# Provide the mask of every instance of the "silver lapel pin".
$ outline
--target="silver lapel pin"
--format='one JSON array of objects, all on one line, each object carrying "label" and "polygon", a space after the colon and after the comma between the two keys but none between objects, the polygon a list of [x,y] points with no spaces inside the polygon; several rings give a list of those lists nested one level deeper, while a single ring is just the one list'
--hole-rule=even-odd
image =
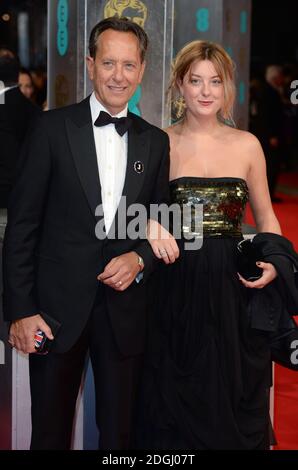
[{"label": "silver lapel pin", "polygon": [[134,164],[134,171],[138,173],[138,174],[143,173],[144,169],[144,164],[140,161],[136,161]]}]

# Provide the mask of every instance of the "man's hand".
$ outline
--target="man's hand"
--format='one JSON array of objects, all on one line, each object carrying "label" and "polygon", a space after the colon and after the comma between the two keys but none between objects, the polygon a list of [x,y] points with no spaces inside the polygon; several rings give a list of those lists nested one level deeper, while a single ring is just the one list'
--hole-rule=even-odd
[{"label": "man's hand", "polygon": [[39,314],[36,315],[19,319],[12,322],[9,333],[9,343],[18,350],[24,353],[32,353],[36,352],[34,345],[34,336],[37,330],[42,330],[46,335],[48,339],[53,340],[54,338],[51,329]]},{"label": "man's hand", "polygon": [[104,270],[104,271],[96,278],[105,284],[118,291],[123,291],[128,288],[135,279],[137,275],[140,271],[140,267],[138,263],[138,257],[137,253],[133,251],[133,252],[126,253],[117,257],[112,259],[107,265]]}]

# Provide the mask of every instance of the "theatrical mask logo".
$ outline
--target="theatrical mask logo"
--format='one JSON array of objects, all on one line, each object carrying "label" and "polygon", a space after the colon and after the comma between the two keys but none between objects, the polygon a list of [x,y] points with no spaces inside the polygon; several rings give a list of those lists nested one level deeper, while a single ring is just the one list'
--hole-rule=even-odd
[{"label": "theatrical mask logo", "polygon": [[112,17],[116,16],[120,18],[120,17],[124,17],[128,18],[139,25],[144,28],[145,24],[148,14],[148,10],[146,6],[142,1],[138,0],[109,0],[106,4],[104,11],[104,18]]}]

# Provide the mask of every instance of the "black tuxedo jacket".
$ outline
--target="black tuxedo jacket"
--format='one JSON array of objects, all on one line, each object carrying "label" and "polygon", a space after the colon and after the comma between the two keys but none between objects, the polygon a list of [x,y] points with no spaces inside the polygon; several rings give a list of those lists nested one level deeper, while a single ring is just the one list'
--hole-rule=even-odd
[{"label": "black tuxedo jacket", "polygon": [[[78,104],[44,113],[29,137],[23,152],[23,167],[12,193],[8,210],[8,221],[3,248],[4,276],[4,316],[7,322],[43,311],[61,322],[62,327],[53,345],[56,352],[66,351],[72,346],[84,328],[93,306],[99,282],[97,276],[111,259],[124,253],[134,250],[145,260],[144,279],[138,285],[135,281],[124,293],[105,286],[108,310],[118,345],[123,354],[130,355],[142,353],[144,346],[147,310],[147,279],[157,262],[147,240],[115,239],[99,240],[95,234],[96,219],[94,210],[101,202],[101,191],[89,101],[88,97]],[[127,206],[133,203],[143,204],[149,211],[149,204],[168,202],[169,156],[169,144],[167,134],[131,113],[133,123],[128,132],[128,154],[126,176],[123,193],[127,198]],[[138,161],[142,162],[144,171],[138,174],[134,164]]]}]

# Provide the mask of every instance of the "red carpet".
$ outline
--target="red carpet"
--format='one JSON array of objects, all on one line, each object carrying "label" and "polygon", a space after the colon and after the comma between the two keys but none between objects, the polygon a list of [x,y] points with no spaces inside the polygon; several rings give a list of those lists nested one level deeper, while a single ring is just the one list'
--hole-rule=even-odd
[{"label": "red carpet", "polygon": [[[298,450],[298,434],[297,430],[298,418],[298,372],[294,372],[280,366],[276,365],[275,370],[274,393],[274,429],[278,444],[275,448],[277,450]],[[274,204],[273,205],[275,213],[280,223],[283,235],[290,239],[294,245],[297,252],[298,250],[298,235],[297,231],[298,209],[298,173],[288,173],[280,176],[278,184],[278,191],[277,196],[281,198],[283,202]],[[248,208],[246,218],[246,223],[254,223],[250,209]]]}]

